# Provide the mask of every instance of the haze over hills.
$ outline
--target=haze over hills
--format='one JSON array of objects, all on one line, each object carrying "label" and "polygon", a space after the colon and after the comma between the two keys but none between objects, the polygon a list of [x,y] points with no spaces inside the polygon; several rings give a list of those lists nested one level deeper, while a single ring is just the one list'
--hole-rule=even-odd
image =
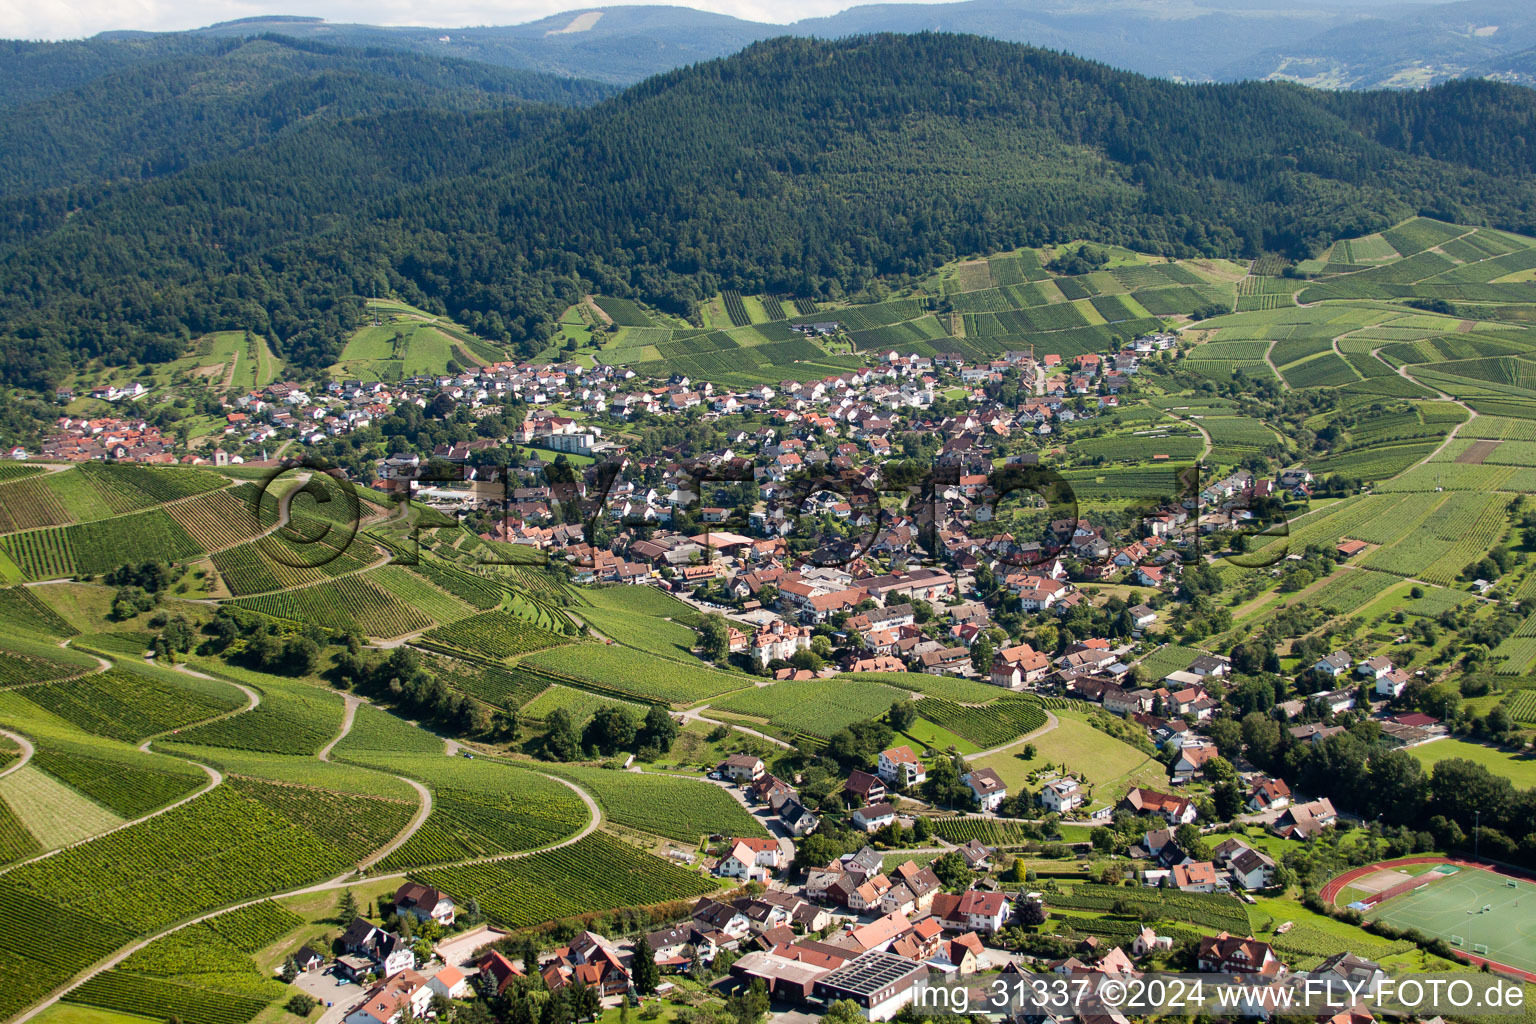
[{"label": "haze over hills", "polygon": [[[1060,0],[1024,4],[1018,0],[966,0],[941,4],[872,4],[786,25],[759,23],[683,7],[657,6],[589,8],[515,25],[471,28],[422,28],[335,24],[307,17],[263,17],[219,24],[173,36],[186,46],[188,37],[226,37],[270,32],[346,46],[386,47],[626,84],[678,66],[731,53],[753,42],[783,34],[829,38],[876,32],[944,31],[969,33],[1061,50],[1125,69],[1186,82],[1281,77],[1332,88],[1417,87],[1468,74],[1493,74],[1532,85],[1530,73],[1506,66],[1503,59],[1536,45],[1536,16],[1522,0],[1473,0],[1435,5],[1376,0],[1316,0],[1302,5],[1270,0],[1116,0],[1110,4]],[[89,42],[97,45],[142,42],[142,33],[109,33]]]},{"label": "haze over hills", "polygon": [[1459,82],[1420,92],[1332,93],[1269,82],[1193,87],[1149,79],[1046,51],[967,36],[921,34],[822,42],[778,38],[728,58],[664,74],[591,107],[514,104],[469,113],[422,90],[419,106],[361,116],[315,117],[230,155],[144,182],[115,182],[17,195],[0,206],[0,360],[10,383],[44,386],[77,359],[164,361],[206,331],[248,328],[267,336],[280,356],[298,366],[329,365],[362,315],[362,296],[385,293],[449,314],[480,336],[533,353],[547,342],[553,316],[585,292],[637,296],[679,313],[722,288],[830,297],[856,293],[876,275],[916,275],[959,255],[1087,237],[1170,255],[1312,254],[1335,238],[1366,234],[1424,210],[1449,220],[1531,231],[1536,222],[1536,92],[1489,82]]}]

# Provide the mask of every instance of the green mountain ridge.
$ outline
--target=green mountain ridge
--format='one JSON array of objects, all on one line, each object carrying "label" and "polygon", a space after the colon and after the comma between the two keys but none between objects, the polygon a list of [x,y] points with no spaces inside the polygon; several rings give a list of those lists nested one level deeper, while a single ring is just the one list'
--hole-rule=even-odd
[{"label": "green mountain ridge", "polygon": [[387,294],[451,316],[479,335],[536,352],[549,337],[551,318],[586,291],[643,298],[676,313],[721,289],[834,297],[859,291],[873,276],[915,276],[959,255],[1088,237],[1167,255],[1312,254],[1337,238],[1364,235],[1422,211],[1449,220],[1532,231],[1536,92],[1488,82],[1456,82],[1421,92],[1323,93],[1275,82],[1183,87],[1042,50],[965,36],[925,34],[824,42],[777,38],[734,56],[658,76],[587,109],[521,105],[487,111],[401,110],[355,118],[317,118],[245,151],[154,181],[59,196],[21,196],[0,208],[0,346],[8,383],[44,386],[74,359],[169,359],[192,335],[247,327],[269,336],[282,357],[300,366],[329,365],[362,315],[361,295]]}]

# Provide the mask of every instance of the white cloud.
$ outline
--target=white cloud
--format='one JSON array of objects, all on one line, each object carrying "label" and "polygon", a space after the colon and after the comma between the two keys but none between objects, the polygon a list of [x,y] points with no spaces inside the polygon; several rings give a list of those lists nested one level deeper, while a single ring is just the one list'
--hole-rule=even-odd
[{"label": "white cloud", "polygon": [[[451,27],[516,24],[574,8],[570,0],[523,0],[509,3],[490,0],[452,0],[445,4],[431,4],[410,0],[322,0],[318,4],[299,0],[42,0],[33,4],[24,0],[0,0],[0,37],[28,39],[74,39],[110,30],[176,31],[204,26],[215,22],[262,15],[293,14],[322,17],[330,21],[381,25]],[[699,0],[687,6],[754,20],[783,24],[805,17],[831,15],[849,5],[839,0]],[[631,0],[635,3],[653,3],[657,0]]]}]

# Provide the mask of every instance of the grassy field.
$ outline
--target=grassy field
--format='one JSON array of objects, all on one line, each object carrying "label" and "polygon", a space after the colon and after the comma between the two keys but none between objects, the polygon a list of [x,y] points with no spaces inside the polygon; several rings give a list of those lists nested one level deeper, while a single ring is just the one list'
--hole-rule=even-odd
[{"label": "grassy field", "polygon": [[1028,775],[1051,764],[1064,764],[1068,770],[1080,774],[1092,788],[1095,802],[1115,802],[1129,789],[1135,786],[1161,787],[1167,785],[1167,776],[1162,766],[1138,749],[1094,728],[1078,715],[1057,710],[1058,726],[1031,741],[1036,748],[1036,757],[1028,761],[1021,759],[1022,747],[975,760],[972,765],[994,768],[1012,792],[1039,786],[1029,784]]},{"label": "grassy field", "polygon": [[1409,752],[1428,769],[1441,760],[1460,758],[1470,760],[1485,767],[1494,774],[1509,779],[1518,789],[1527,789],[1536,786],[1536,756],[1507,752],[1490,745],[1452,737],[1409,748]]}]

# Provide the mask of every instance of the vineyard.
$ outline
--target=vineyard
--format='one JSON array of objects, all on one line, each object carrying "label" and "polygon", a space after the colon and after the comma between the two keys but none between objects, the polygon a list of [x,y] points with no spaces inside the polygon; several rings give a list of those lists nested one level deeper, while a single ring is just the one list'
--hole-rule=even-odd
[{"label": "vineyard", "polygon": [[427,668],[446,684],[486,703],[514,710],[530,701],[550,685],[549,680],[514,667],[510,668],[458,658],[434,658],[426,663]]},{"label": "vineyard", "polygon": [[589,810],[572,789],[526,768],[480,759],[473,761],[447,759],[438,754],[360,755],[358,759],[424,782],[433,792],[433,809],[425,824],[408,841],[379,863],[383,870],[396,870],[537,849],[569,837],[589,822]]},{"label": "vineyard", "polygon": [[179,807],[126,830],[117,831],[8,872],[0,882],[0,899],[16,918],[0,931],[0,968],[8,982],[0,1001],[0,1014],[11,1015],[138,934],[152,933],[199,912],[333,876],[353,863],[361,851],[342,850],[225,785]]},{"label": "vineyard", "polygon": [[897,688],[959,703],[982,704],[994,701],[1005,695],[1006,691],[985,682],[953,676],[935,675],[924,673],[860,673],[860,678],[886,683]]},{"label": "vineyard", "polygon": [[472,895],[489,918],[504,927],[519,928],[562,917],[628,906],[643,906],[704,895],[716,889],[714,880],[668,863],[599,832],[572,845],[518,859],[413,873],[413,877],[451,893]]},{"label": "vineyard", "polygon": [[[322,542],[301,544],[283,530],[252,542],[235,546],[216,553],[211,558],[231,593],[241,596],[302,587],[363,569],[376,556],[371,546],[357,536],[344,552]],[[309,521],[304,521],[306,536],[324,535],[324,527],[312,527]],[[338,543],[345,541],[348,533],[333,526],[332,531]]]},{"label": "vineyard", "polygon": [[[0,797],[0,865],[10,864],[42,852],[42,846],[30,832],[5,800]],[[0,968],[4,967],[4,960],[0,957]]]},{"label": "vineyard", "polygon": [[940,837],[952,843],[963,844],[973,839],[992,847],[1001,847],[1021,845],[1032,840],[1017,823],[987,818],[955,818],[936,821],[935,830]]},{"label": "vineyard", "polygon": [[523,657],[521,665],[549,675],[552,681],[569,682],[579,687],[624,698],[679,704],[688,704],[751,685],[749,677],[652,657],[626,647],[598,644],[569,644]]},{"label": "vineyard", "polygon": [[1312,606],[1330,611],[1334,614],[1347,614],[1367,604],[1388,588],[1400,582],[1398,578],[1384,573],[1361,569],[1343,569],[1316,591],[1309,596],[1307,603]]},{"label": "vineyard", "polygon": [[278,618],[315,624],[339,630],[355,629],[369,636],[394,637],[426,629],[432,625],[432,619],[411,604],[389,592],[362,575],[351,575],[305,587],[231,600],[229,604]]},{"label": "vineyard", "polygon": [[1109,912],[1118,905],[1130,908],[1154,920],[1175,921],[1247,935],[1251,927],[1244,906],[1232,896],[1159,890],[1133,889],[1084,883],[1066,892],[1052,894],[1048,899],[1051,906],[1069,909]]},{"label": "vineyard", "polygon": [[615,325],[623,327],[650,327],[655,325],[637,304],[630,300],[605,296],[598,296],[594,298],[595,304],[610,318]]},{"label": "vineyard", "polygon": [[1025,698],[1006,697],[981,707],[968,706],[933,697],[926,697],[917,704],[918,713],[924,718],[984,748],[996,746],[1038,729],[1046,724],[1046,713],[1037,701]]},{"label": "vineyard", "polygon": [[853,723],[876,718],[888,712],[892,703],[906,699],[907,693],[884,684],[853,677],[783,682],[768,686],[753,688],[710,705],[722,711],[765,719],[780,730],[824,740]]},{"label": "vineyard", "polygon": [[320,837],[334,849],[350,851],[353,859],[359,858],[387,843],[409,823],[418,806],[415,800],[405,801],[332,791],[311,786],[280,783],[248,777],[235,776],[227,779],[225,784],[285,818],[294,826]]},{"label": "vineyard", "polygon": [[64,748],[45,745],[36,750],[32,763],[46,773],[124,819],[132,819],[193,792],[208,781],[204,773],[192,766],[169,758],[152,759],[143,755],[110,757],[84,754]]},{"label": "vineyard", "polygon": [[101,521],[14,534],[3,539],[4,552],[32,579],[46,579],[83,574],[100,574],[123,564],[150,560],[168,562],[200,557],[204,552],[181,526],[162,509],[157,509]]},{"label": "vineyard", "polygon": [[89,462],[80,464],[77,469],[101,495],[114,512],[123,514],[225,487],[228,481],[216,474],[202,470],[120,463],[110,464]]},{"label": "vineyard", "polygon": [[242,670],[233,665],[204,666],[212,672],[252,686],[260,691],[261,703],[254,709],[176,734],[176,740],[187,743],[284,754],[314,754],[338,732],[344,712],[343,702],[337,694],[310,684]]},{"label": "vineyard", "polygon": [[601,634],[628,646],[663,657],[693,660],[692,650],[697,645],[698,636],[693,627],[701,617],[694,608],[654,588],[636,586],[595,589],[583,592],[584,605],[575,612]]},{"label": "vineyard", "polygon": [[1398,542],[1371,553],[1363,563],[1368,567],[1441,585],[1451,585],[1470,564],[1478,560],[1495,544],[1506,528],[1510,495],[1469,492],[1453,492]]},{"label": "vineyard", "polygon": [[762,837],[768,834],[758,819],[749,814],[728,791],[709,782],[666,775],[646,774],[562,764],[551,768],[551,773],[571,779],[595,796],[607,819],[621,825],[691,844],[697,843],[701,836],[720,834],[729,836]]},{"label": "vineyard", "polygon": [[75,519],[70,508],[45,477],[19,480],[0,484],[0,534],[66,524]]},{"label": "vineyard", "polygon": [[352,728],[333,751],[336,756],[349,755],[358,762],[369,761],[375,764],[384,763],[377,755],[386,754],[428,754],[441,756],[445,750],[444,741],[429,731],[415,726],[394,715],[368,704],[361,704],[355,710]]},{"label": "vineyard", "polygon": [[407,566],[410,570],[425,577],[438,587],[479,609],[485,610],[497,607],[505,597],[504,588],[493,579],[462,570],[425,554],[419,558],[418,564]]},{"label": "vineyard", "polygon": [[575,728],[580,729],[604,706],[620,706],[638,720],[646,714],[647,706],[596,694],[556,684],[550,686],[521,707],[520,713],[523,717],[538,721],[545,721],[555,710],[564,710],[570,717]]},{"label": "vineyard", "polygon": [[166,508],[169,513],[203,549],[211,551],[232,546],[252,539],[262,531],[249,503],[236,495],[238,489],[214,491],[185,502],[179,502]]},{"label": "vineyard", "polygon": [[278,940],[304,922],[302,918],[268,901],[230,912],[164,936],[132,954],[123,963],[68,992],[63,1001],[148,1017],[198,1024],[244,1024],[285,994],[286,988],[255,965],[250,954]]},{"label": "vineyard", "polygon": [[29,701],[90,733],[120,740],[136,741],[234,710],[246,702],[234,688],[201,688],[191,685],[184,687],[117,669],[85,675],[75,679],[26,688],[20,691]]},{"label": "vineyard", "polygon": [[30,588],[19,586],[0,589],[0,620],[12,628],[20,628],[60,637],[78,636],[78,631],[36,596]]},{"label": "vineyard", "polygon": [[1518,722],[1536,724],[1536,689],[1523,689],[1514,692],[1503,701],[1512,719]]},{"label": "vineyard", "polygon": [[428,579],[401,566],[387,565],[365,573],[367,580],[398,598],[409,606],[439,623],[451,622],[474,614],[474,609],[456,597],[432,584]]},{"label": "vineyard", "polygon": [[509,659],[571,642],[569,638],[538,627],[524,619],[499,611],[488,611],[430,630],[421,638],[425,646],[450,652],[463,651],[486,658]]},{"label": "vineyard", "polygon": [[62,663],[53,659],[24,653],[10,649],[8,645],[0,644],[0,688],[67,678],[79,674],[82,670],[78,666]]}]

